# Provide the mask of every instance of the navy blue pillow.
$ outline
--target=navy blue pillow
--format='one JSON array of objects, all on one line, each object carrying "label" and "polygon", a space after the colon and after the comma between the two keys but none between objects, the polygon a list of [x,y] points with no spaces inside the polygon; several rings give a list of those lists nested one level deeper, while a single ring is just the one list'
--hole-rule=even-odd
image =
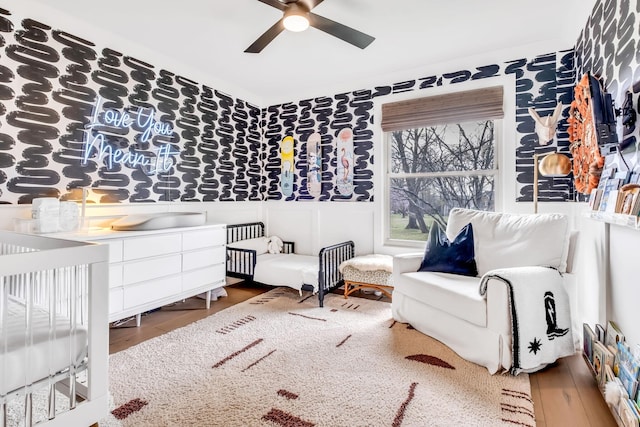
[{"label": "navy blue pillow", "polygon": [[478,272],[474,254],[473,228],[471,223],[467,224],[459,233],[452,242],[449,242],[445,232],[435,223],[431,227],[424,257],[418,271],[426,271],[450,273],[468,276],[477,276]]}]

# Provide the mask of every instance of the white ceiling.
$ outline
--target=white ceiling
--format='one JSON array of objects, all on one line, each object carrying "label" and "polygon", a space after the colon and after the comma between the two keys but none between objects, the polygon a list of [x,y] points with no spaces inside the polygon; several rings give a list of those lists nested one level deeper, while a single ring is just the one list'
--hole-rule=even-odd
[{"label": "white ceiling", "polygon": [[[250,95],[248,100],[263,105],[362,88],[372,83],[389,84],[394,82],[382,78],[406,74],[403,78],[416,78],[415,70],[424,69],[426,74],[436,64],[459,61],[481,53],[515,51],[523,46],[542,45],[564,50],[573,46],[596,0],[324,0],[313,12],[374,36],[376,40],[367,49],[362,50],[313,28],[301,33],[283,32],[259,54],[243,53],[247,47],[282,16],[281,11],[255,0],[91,0],[32,0],[38,4],[57,10],[82,27],[113,35],[111,47],[142,60],[149,60],[130,46],[136,45],[169,57],[172,71],[190,77],[189,70],[197,70],[197,76],[206,76],[208,84],[223,82],[231,87],[230,93],[237,96]],[[62,25],[47,16],[42,21],[56,27]],[[91,34],[78,34],[94,41]],[[467,66],[484,64],[466,61]],[[44,13],[32,8],[31,14]],[[242,88],[241,95],[232,88]],[[517,59],[512,56],[495,59]],[[75,28],[59,28],[72,32]]]}]

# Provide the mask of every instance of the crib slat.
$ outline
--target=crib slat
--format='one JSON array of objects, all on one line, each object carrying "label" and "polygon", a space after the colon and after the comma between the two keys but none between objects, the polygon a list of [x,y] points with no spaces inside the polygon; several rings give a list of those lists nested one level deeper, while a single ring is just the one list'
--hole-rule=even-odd
[{"label": "crib slat", "polygon": [[342,275],[339,271],[339,265],[344,261],[354,256],[354,244],[351,240],[323,248],[319,251],[319,290],[318,295],[320,307],[323,307],[324,296],[332,290],[337,288],[342,285]]},{"label": "crib slat", "polygon": [[[0,231],[0,427],[17,424],[30,426],[37,420],[56,419],[56,385],[64,378],[68,379],[71,409],[78,405],[76,384],[78,373],[87,369],[89,360],[93,362],[88,371],[88,388],[84,388],[80,417],[68,417],[69,410],[60,415],[63,425],[70,425],[67,420],[78,419],[80,425],[90,425],[106,414],[107,393],[106,372],[108,353],[105,334],[99,333],[94,338],[90,332],[92,328],[99,331],[107,325],[107,310],[104,304],[108,291],[107,274],[108,248],[99,245]],[[33,392],[42,388],[48,393],[36,404]],[[8,408],[14,405],[22,407],[22,420],[14,420],[16,412]],[[94,286],[93,293],[97,300],[90,300],[90,281]],[[63,340],[67,343],[67,351],[60,347]],[[34,413],[34,407],[43,408]],[[95,274],[89,276],[90,268]],[[87,349],[92,357],[87,358]],[[19,358],[19,366],[14,365]],[[69,361],[63,366],[65,358]]]},{"label": "crib slat", "polygon": [[255,223],[237,224],[227,225],[227,243],[232,243],[237,241],[260,237],[264,237],[264,224],[261,222],[253,222]]},{"label": "crib slat", "polygon": [[31,392],[27,392],[25,398],[25,413],[24,417],[25,421],[24,426],[29,427],[33,425],[32,410],[33,410],[32,405],[32,394]]},{"label": "crib slat", "polygon": [[48,410],[48,419],[50,420],[55,418],[56,408],[55,389],[55,385],[54,383],[50,383],[49,388]]}]

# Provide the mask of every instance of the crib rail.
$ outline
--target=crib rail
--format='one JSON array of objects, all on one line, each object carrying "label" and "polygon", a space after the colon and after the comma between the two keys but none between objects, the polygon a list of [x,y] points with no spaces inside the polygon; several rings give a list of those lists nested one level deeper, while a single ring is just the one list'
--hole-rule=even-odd
[{"label": "crib rail", "polygon": [[239,278],[246,280],[253,280],[253,278],[257,256],[255,250],[227,247],[226,271],[226,275],[230,277]]},{"label": "crib rail", "polygon": [[[0,427],[17,424],[28,426],[43,422],[47,425],[91,425],[105,415],[107,407],[108,320],[107,315],[107,274],[108,248],[101,245],[0,231]],[[67,402],[57,402],[56,398],[62,389],[67,389]]]},{"label": "crib rail", "polygon": [[344,284],[342,274],[339,270],[339,267],[342,262],[354,257],[355,253],[355,246],[353,241],[347,241],[337,244],[322,248],[319,253],[319,271],[318,275],[319,283],[319,290],[318,295],[320,307],[323,307],[324,296],[328,293]]},{"label": "crib rail", "polygon": [[287,241],[283,241],[283,244],[282,253],[286,254],[290,254],[295,253],[295,243],[293,242]]},{"label": "crib rail", "polygon": [[242,240],[250,239],[264,236],[264,231],[265,227],[263,222],[254,222],[253,223],[235,224],[231,225],[227,225],[227,244]]},{"label": "crib rail", "polygon": [[[256,262],[256,251],[248,249],[236,248],[227,247],[226,266],[226,275],[230,277],[239,278],[252,281]],[[264,224],[261,222],[248,223],[227,225],[227,244],[236,242],[242,240],[256,238],[264,236]]]}]

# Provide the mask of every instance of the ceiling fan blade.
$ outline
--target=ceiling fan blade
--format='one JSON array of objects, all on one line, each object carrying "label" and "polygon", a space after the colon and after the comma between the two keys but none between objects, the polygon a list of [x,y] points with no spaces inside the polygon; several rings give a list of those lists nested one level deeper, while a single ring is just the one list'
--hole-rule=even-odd
[{"label": "ceiling fan blade", "polygon": [[247,53],[258,53],[262,51],[272,40],[284,30],[283,20],[281,19],[278,21],[264,33],[250,46],[243,52]]},{"label": "ceiling fan blade", "polygon": [[257,0],[263,3],[278,9],[282,11],[285,11],[288,6],[285,4],[277,0]]},{"label": "ceiling fan blade", "polygon": [[375,38],[352,28],[316,14],[309,12],[309,19],[310,25],[318,29],[356,46],[362,49],[366,48],[370,44],[375,40]]},{"label": "ceiling fan blade", "polygon": [[305,3],[309,10],[311,10],[324,1],[322,0],[297,0]]}]

